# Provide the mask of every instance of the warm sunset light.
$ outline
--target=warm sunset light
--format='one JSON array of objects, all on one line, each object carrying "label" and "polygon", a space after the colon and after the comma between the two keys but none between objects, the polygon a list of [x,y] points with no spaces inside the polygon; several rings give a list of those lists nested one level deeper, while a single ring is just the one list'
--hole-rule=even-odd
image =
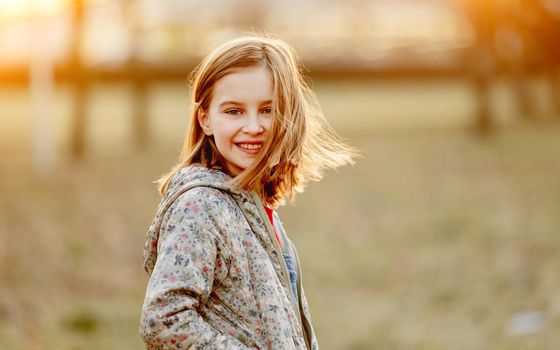
[{"label": "warm sunset light", "polygon": [[69,4],[70,0],[0,0],[0,20],[3,20],[13,18],[19,18],[31,15],[41,15],[52,14],[60,11],[64,7]]}]

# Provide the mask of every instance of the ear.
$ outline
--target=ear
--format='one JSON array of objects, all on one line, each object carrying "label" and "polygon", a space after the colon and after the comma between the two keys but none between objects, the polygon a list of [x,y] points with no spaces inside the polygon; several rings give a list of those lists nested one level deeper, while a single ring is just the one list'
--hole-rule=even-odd
[{"label": "ear", "polygon": [[198,122],[202,129],[205,134],[209,136],[213,134],[212,133],[211,128],[210,128],[207,114],[204,112],[202,108],[199,108],[197,112],[197,118]]}]

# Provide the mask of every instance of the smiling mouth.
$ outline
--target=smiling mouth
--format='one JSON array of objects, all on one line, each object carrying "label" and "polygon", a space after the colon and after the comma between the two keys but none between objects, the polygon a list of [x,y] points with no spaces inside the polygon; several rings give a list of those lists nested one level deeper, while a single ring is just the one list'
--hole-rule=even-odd
[{"label": "smiling mouth", "polygon": [[264,145],[261,143],[235,143],[235,145],[241,149],[243,151],[247,153],[254,154],[258,153],[262,147]]},{"label": "smiling mouth", "polygon": [[236,143],[236,145],[244,149],[251,150],[258,150],[262,148],[262,144],[258,143],[252,144],[254,143]]}]

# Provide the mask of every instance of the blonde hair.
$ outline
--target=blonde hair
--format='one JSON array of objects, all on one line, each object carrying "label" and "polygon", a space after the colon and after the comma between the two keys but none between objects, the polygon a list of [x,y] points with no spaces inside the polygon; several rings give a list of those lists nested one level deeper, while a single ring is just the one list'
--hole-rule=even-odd
[{"label": "blonde hair", "polygon": [[273,96],[272,111],[274,118],[269,135],[259,154],[253,163],[232,179],[233,183],[246,191],[258,193],[265,203],[273,207],[284,204],[286,199],[292,201],[296,192],[302,192],[307,182],[320,180],[325,169],[354,163],[353,158],[359,155],[357,151],[342,140],[327,123],[320,109],[316,96],[307,84],[301,71],[302,67],[293,48],[283,41],[269,36],[259,35],[241,37],[226,43],[212,51],[191,73],[191,83],[193,110],[187,133],[178,163],[158,180],[160,195],[164,195],[173,177],[183,167],[197,163],[210,168],[225,169],[225,163],[216,146],[212,136],[205,135],[197,119],[198,111],[207,111],[211,101],[214,84],[223,77],[240,68],[265,65],[269,69],[273,82]]}]

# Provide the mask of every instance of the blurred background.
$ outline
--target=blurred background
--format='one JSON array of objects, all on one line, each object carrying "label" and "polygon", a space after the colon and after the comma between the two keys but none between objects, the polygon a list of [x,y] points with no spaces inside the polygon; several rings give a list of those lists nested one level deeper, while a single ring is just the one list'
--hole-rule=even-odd
[{"label": "blurred background", "polygon": [[556,0],[206,0],[0,0],[0,349],[143,349],[136,331],[148,276],[141,269],[144,238],[160,198],[152,181],[176,162],[189,116],[187,73],[215,46],[244,33],[266,31],[287,40],[298,51],[327,118],[336,130],[365,154],[354,166],[328,173],[322,182],[313,184],[290,205],[278,210],[301,256],[305,284],[321,349],[560,349],[560,287],[558,250],[560,246],[560,2]]}]

